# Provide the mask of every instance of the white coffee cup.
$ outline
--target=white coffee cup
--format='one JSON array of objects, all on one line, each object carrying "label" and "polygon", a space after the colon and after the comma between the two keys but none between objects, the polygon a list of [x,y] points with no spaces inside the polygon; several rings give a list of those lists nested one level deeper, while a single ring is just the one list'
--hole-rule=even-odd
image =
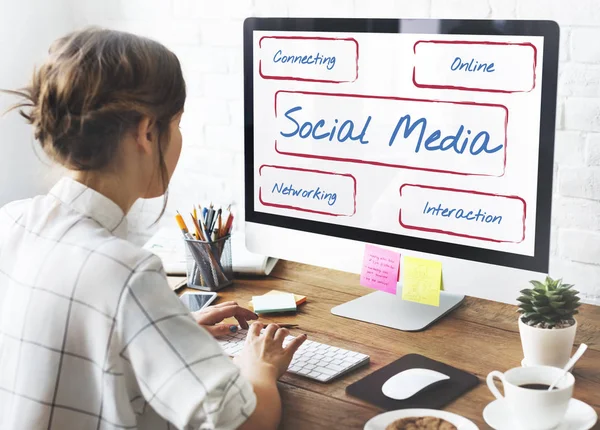
[{"label": "white coffee cup", "polygon": [[[516,367],[503,373],[496,371],[489,372],[486,380],[489,389],[497,399],[504,401],[515,423],[523,428],[531,430],[547,430],[556,427],[565,416],[569,402],[572,396],[575,379],[570,372],[565,375],[552,391],[536,389],[520,387],[525,384],[542,384],[547,386],[551,385],[556,378],[562,374],[562,369],[548,366]],[[504,389],[504,398],[494,383],[495,377],[501,381]]]}]

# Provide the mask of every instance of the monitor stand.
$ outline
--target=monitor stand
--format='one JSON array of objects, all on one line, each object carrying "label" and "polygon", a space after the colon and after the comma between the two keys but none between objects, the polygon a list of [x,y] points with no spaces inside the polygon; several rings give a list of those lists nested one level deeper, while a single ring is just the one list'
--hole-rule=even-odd
[{"label": "monitor stand", "polygon": [[404,331],[418,331],[423,330],[459,306],[463,301],[465,296],[441,291],[440,296],[440,306],[438,307],[402,300],[400,285],[396,296],[385,292],[379,291],[358,298],[330,309],[332,314],[339,316],[371,323]]}]

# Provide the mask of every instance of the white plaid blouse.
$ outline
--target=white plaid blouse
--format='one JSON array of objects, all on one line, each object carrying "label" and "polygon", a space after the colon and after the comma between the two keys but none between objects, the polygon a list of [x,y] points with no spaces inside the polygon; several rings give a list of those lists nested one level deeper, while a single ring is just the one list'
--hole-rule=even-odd
[{"label": "white plaid blouse", "polygon": [[242,424],[255,408],[256,398],[251,386],[207,331],[198,326],[184,306],[168,286],[161,262],[157,257],[125,240],[126,222],[123,212],[115,203],[97,192],[69,178],[62,178],[47,195],[11,203],[0,209],[0,430],[69,429],[233,429]]}]

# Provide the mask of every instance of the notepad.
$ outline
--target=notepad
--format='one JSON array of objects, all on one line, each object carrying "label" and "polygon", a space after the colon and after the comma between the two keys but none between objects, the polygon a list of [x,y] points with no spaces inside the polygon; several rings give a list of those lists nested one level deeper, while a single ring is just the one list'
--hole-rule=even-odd
[{"label": "notepad", "polygon": [[366,244],[363,259],[363,265],[360,280],[361,285],[389,293],[396,294],[399,272],[400,254],[386,249],[368,244]]},{"label": "notepad", "polygon": [[[297,307],[306,302],[307,301],[307,297],[302,295],[294,294],[293,293],[296,304]],[[277,290],[272,290],[264,294],[266,295],[281,294],[292,294],[283,291]],[[252,300],[248,301],[248,306],[250,310],[254,310],[254,306]]]},{"label": "notepad", "polygon": [[406,256],[404,259],[404,265],[403,269],[404,277],[402,295],[401,299],[434,306],[439,306],[442,272],[442,264],[436,261]]},{"label": "notepad", "polygon": [[255,313],[259,314],[274,313],[296,311],[297,309],[296,302],[293,294],[289,293],[283,294],[270,294],[259,296],[253,296],[252,301]]}]

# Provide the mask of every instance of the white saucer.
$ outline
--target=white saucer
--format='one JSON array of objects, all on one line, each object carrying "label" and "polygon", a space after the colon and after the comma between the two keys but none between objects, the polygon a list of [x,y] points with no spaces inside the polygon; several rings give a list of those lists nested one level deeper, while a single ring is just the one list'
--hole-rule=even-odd
[{"label": "white saucer", "polygon": [[445,420],[456,426],[458,430],[479,430],[475,424],[469,420],[461,416],[448,412],[439,410],[427,409],[405,409],[401,410],[395,410],[380,414],[370,419],[364,426],[364,430],[384,430],[389,424],[398,419],[411,417],[428,416],[440,418]]},{"label": "white saucer", "polygon": [[[585,403],[575,399],[571,399],[569,403],[568,409],[561,423],[552,430],[588,430],[592,428],[596,422],[598,417],[594,409]],[[517,430],[520,428],[513,422],[507,409],[504,400],[496,400],[487,405],[483,412],[483,417],[487,424],[496,430]]]}]

